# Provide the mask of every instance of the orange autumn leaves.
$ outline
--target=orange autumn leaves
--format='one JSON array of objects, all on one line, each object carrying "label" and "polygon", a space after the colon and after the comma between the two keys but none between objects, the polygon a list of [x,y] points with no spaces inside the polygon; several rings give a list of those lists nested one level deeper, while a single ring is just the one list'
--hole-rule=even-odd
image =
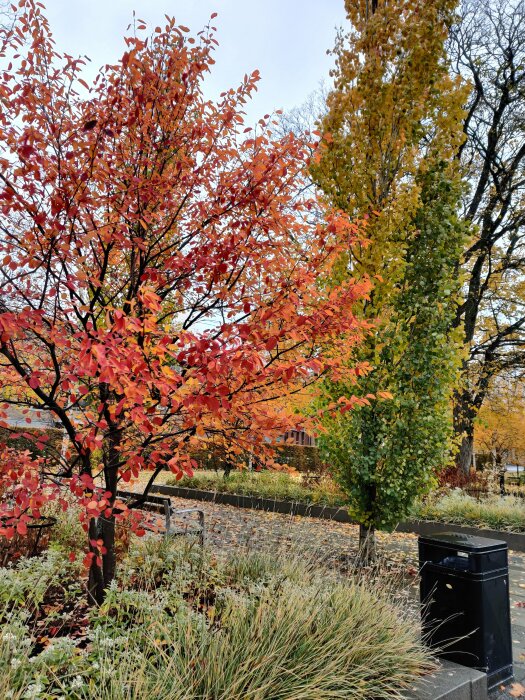
[{"label": "orange autumn leaves", "polygon": [[[128,36],[122,60],[102,70],[90,87],[81,76],[83,62],[57,53],[38,2],[26,2],[15,30],[4,34],[6,60],[18,53],[0,77],[0,144],[1,279],[0,336],[0,397],[51,413],[65,431],[70,444],[57,471],[89,518],[103,511],[109,518],[118,482],[136,477],[141,470],[167,466],[178,474],[191,470],[191,451],[210,438],[234,453],[247,449],[264,452],[269,442],[297,425],[297,417],[281,398],[302,391],[321,375],[336,377],[357,372],[346,360],[368,325],[353,314],[353,304],[368,293],[368,282],[349,279],[335,287],[324,283],[342,252],[363,238],[363,225],[327,208],[302,186],[312,147],[291,134],[276,140],[269,118],[260,120],[255,130],[245,134],[242,107],[256,87],[258,73],[245,77],[239,88],[226,91],[216,102],[203,98],[202,80],[213,64],[214,35],[212,28],[192,39],[170,19],[150,37]],[[31,494],[48,492],[40,463],[34,462],[35,480],[19,496],[20,514],[4,501],[2,515],[38,514]],[[97,495],[97,477],[104,479]]]}]

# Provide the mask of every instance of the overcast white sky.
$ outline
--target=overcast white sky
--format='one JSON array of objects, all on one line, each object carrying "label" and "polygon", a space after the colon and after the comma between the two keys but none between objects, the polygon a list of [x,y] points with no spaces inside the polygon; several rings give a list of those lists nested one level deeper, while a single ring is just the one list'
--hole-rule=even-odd
[{"label": "overcast white sky", "polygon": [[259,68],[261,75],[258,92],[247,110],[249,123],[276,109],[288,109],[301,104],[324,77],[328,82],[328,73],[333,61],[325,52],[334,45],[335,27],[344,24],[344,0],[48,0],[44,1],[58,50],[74,55],[87,54],[92,60],[94,68],[115,61],[124,51],[122,38],[135,10],[138,17],[145,20],[152,28],[163,23],[164,15],[175,16],[177,23],[187,25],[194,35],[203,28],[213,12],[219,13],[213,22],[220,45],[215,54],[216,63],[213,74],[207,82],[210,97],[217,95],[224,89],[238,85],[245,73]]}]

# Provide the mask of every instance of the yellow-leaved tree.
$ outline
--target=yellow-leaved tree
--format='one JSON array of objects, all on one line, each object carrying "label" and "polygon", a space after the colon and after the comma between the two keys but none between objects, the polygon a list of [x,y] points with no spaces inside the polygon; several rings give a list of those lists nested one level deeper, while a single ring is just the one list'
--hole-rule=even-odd
[{"label": "yellow-leaved tree", "polygon": [[[325,146],[312,174],[331,202],[353,216],[368,218],[368,243],[341,257],[336,275],[341,278],[370,276],[375,288],[361,306],[362,318],[375,322],[375,329],[358,353],[359,360],[367,362],[372,370],[359,385],[364,404],[346,413],[327,411],[321,446],[349,500],[350,512],[360,524],[363,559],[374,555],[374,532],[377,527],[390,529],[406,514],[415,495],[429,486],[433,474],[448,458],[451,433],[450,395],[458,373],[458,343],[448,334],[458,291],[457,269],[468,230],[455,216],[462,185],[453,157],[463,139],[462,126],[465,87],[449,76],[444,47],[456,0],[375,0],[345,0],[350,30],[339,34],[334,52],[336,58],[335,85],[327,100],[327,112],[321,123]],[[356,390],[343,382],[326,382],[326,402],[345,406],[344,397]],[[379,395],[382,390],[393,398],[367,403],[367,394]]]},{"label": "yellow-leaved tree", "polygon": [[487,397],[478,414],[475,427],[475,443],[476,451],[489,457],[489,464],[497,470],[502,471],[507,463],[521,465],[525,464],[525,386],[522,379],[515,380],[501,375],[494,383]]}]

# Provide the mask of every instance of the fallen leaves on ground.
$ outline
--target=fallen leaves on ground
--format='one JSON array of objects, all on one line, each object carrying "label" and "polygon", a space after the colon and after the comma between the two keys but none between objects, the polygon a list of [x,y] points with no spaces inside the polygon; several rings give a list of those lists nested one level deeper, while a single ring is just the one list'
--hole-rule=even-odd
[{"label": "fallen leaves on ground", "polygon": [[509,695],[514,698],[525,698],[525,687],[520,683],[513,683],[508,691]]}]

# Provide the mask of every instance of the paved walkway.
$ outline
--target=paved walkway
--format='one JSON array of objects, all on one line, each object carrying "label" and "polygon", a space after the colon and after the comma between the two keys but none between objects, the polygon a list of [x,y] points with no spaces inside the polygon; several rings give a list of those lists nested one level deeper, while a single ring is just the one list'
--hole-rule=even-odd
[{"label": "paved walkway", "polygon": [[[250,510],[212,503],[198,502],[206,514],[208,545],[215,551],[232,551],[238,549],[287,553],[296,552],[302,557],[307,557],[345,573],[351,571],[354,565],[357,548],[358,526],[331,521]],[[519,683],[525,684],[525,553],[510,552],[510,578],[512,633],[516,684],[491,694],[491,700],[522,697]],[[388,574],[397,585],[401,580],[404,584],[398,594],[411,603],[417,600],[418,580],[417,535],[401,533],[385,534],[380,532],[378,539],[383,558],[383,575]],[[195,501],[171,498],[176,507],[189,507],[198,505]]]}]

